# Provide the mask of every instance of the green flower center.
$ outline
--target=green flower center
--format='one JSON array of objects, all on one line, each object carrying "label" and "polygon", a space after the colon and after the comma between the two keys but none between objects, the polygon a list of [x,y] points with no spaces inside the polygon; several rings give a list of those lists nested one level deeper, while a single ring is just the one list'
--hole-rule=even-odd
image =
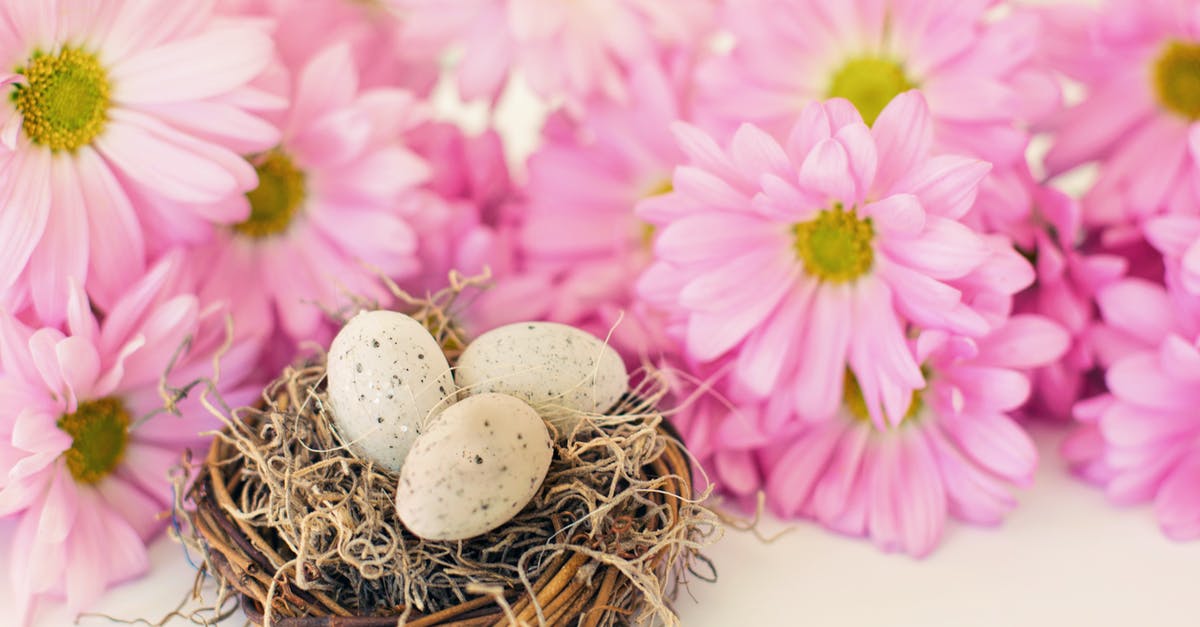
[{"label": "green flower center", "polygon": [[872,125],[882,111],[893,98],[915,86],[907,77],[901,64],[893,60],[872,56],[852,58],[833,74],[828,91],[828,97],[840,97],[849,100],[857,109],[867,124]]},{"label": "green flower center", "polygon": [[[848,368],[845,374],[843,386],[843,404],[853,418],[864,422],[872,422],[860,385],[852,372]],[[923,402],[919,390],[914,390],[912,394],[908,409],[903,418],[901,424],[916,418],[923,408]]]},{"label": "green flower center", "polygon": [[1169,43],[1155,64],[1153,73],[1157,96],[1162,106],[1192,120],[1200,118],[1200,44],[1175,41]]},{"label": "green flower center", "polygon": [[858,217],[855,209],[845,210],[839,203],[833,209],[823,210],[813,220],[793,225],[794,247],[808,274],[824,281],[837,282],[848,282],[856,279],[869,271],[873,263],[873,244],[874,230],[870,219]]},{"label": "green flower center", "polygon": [[130,417],[122,402],[117,398],[107,397],[102,399],[80,403],[74,413],[62,416],[57,423],[57,427],[72,437],[72,445],[64,454],[68,469],[77,482],[93,485],[110,474],[121,461],[127,445]]},{"label": "green flower center", "polygon": [[104,129],[110,104],[110,84],[107,73],[94,55],[76,48],[64,47],[56,56],[37,52],[30,58],[27,67],[17,68],[16,72],[24,76],[26,82],[15,86],[11,96],[16,108],[23,116],[22,128],[33,143],[55,150],[73,151],[91,143]]},{"label": "green flower center", "polygon": [[246,194],[251,207],[251,213],[248,219],[234,226],[235,231],[254,238],[263,238],[285,232],[306,199],[306,176],[286,154],[277,149],[260,156],[256,168],[259,181],[258,187]]}]

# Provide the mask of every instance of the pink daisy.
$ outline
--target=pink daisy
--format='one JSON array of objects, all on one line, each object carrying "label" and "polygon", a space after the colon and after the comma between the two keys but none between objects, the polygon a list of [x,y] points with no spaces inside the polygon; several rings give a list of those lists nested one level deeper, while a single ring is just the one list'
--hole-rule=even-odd
[{"label": "pink daisy", "polygon": [[[210,3],[201,0],[105,1],[21,0],[0,5],[0,66],[14,73],[0,75],[5,97],[0,100],[0,289],[19,291],[45,322],[59,323],[65,315],[69,280],[83,285],[103,309],[144,271],[150,236],[142,231],[150,222],[165,226],[152,236],[169,242],[186,239],[193,223],[232,222],[245,218],[245,213],[210,213],[201,207],[255,187],[254,170],[237,153],[266,148],[277,140],[277,131],[250,111],[279,105],[277,100],[246,86],[271,60],[271,40],[256,22],[212,15]],[[143,196],[175,202],[169,213],[156,214],[157,206],[135,201]]]},{"label": "pink daisy", "polygon": [[414,293],[434,292],[448,286],[448,275],[453,269],[468,276],[478,276],[486,270],[496,277],[509,275],[513,264],[512,228],[517,218],[517,189],[510,176],[499,135],[492,130],[473,136],[466,135],[455,125],[443,122],[429,122],[405,134],[406,143],[429,162],[432,174],[424,186],[420,208],[411,214],[411,220],[418,237],[418,256],[421,262],[420,273],[400,282],[403,288]]},{"label": "pink daisy", "polygon": [[356,64],[360,71],[360,83],[366,87],[401,87],[426,96],[437,80],[439,73],[438,55],[442,51],[435,49],[422,49],[401,37],[402,26],[396,15],[384,7],[384,3],[376,0],[241,0],[221,0],[220,5],[227,11],[246,15],[269,17],[275,24],[275,42],[277,52],[287,67],[301,67],[316,53],[337,42],[349,42]]},{"label": "pink daisy", "polygon": [[455,72],[460,95],[468,99],[496,97],[513,71],[520,71],[535,91],[547,98],[558,96],[581,99],[596,94],[622,100],[627,94],[626,73],[642,63],[653,63],[673,48],[690,47],[703,40],[711,26],[712,0],[578,0],[571,2],[554,0],[387,0],[404,21],[404,40],[425,48],[453,45],[460,46],[462,55]]},{"label": "pink daisy", "polygon": [[994,2],[961,2],[954,0],[853,0],[826,2],[819,0],[752,0],[726,4],[724,18],[736,41],[731,53],[700,66],[698,95],[704,106],[700,109],[729,131],[747,120],[782,138],[800,111],[810,102],[836,97],[850,99],[870,126],[892,98],[913,87],[922,90],[930,109],[934,139],[939,152],[975,156],[993,164],[992,174],[982,182],[977,211],[986,213],[983,222],[1006,233],[1029,220],[1032,179],[1025,173],[1024,154],[1028,140],[1027,123],[1043,117],[1058,107],[1059,90],[1050,73],[1035,63],[1039,30],[1035,16],[1022,12],[997,20],[989,13]]},{"label": "pink daisy", "polygon": [[769,403],[745,394],[728,375],[730,362],[702,365],[675,356],[660,363],[659,370],[670,384],[670,394],[663,405],[670,408],[668,416],[681,435],[696,463],[695,474],[698,491],[711,485],[719,493],[746,509],[752,510],[758,494],[765,489],[760,457],[773,441],[788,437],[804,428],[800,423],[789,423],[768,435],[762,428],[760,418]]},{"label": "pink daisy", "polygon": [[1059,324],[1072,337],[1071,346],[1061,358],[1032,372],[1033,392],[1026,414],[1063,420],[1070,419],[1074,402],[1096,392],[1098,363],[1092,336],[1097,323],[1095,296],[1098,291],[1122,278],[1127,271],[1128,261],[1118,254],[1086,252],[1074,242],[1081,231],[1078,203],[1066,195],[1049,188],[1039,188],[1036,206],[1043,227],[1032,234],[1033,246],[1030,250],[1035,262],[1037,281],[1018,296],[1014,306],[1016,311],[1043,315]]},{"label": "pink daisy", "polygon": [[211,295],[236,301],[246,314],[239,322],[259,325],[265,335],[275,326],[291,340],[326,338],[331,329],[325,314],[347,304],[353,296],[386,301],[389,297],[380,276],[406,277],[417,271],[417,239],[410,218],[424,206],[413,190],[429,176],[428,164],[404,145],[400,136],[422,120],[419,109],[409,92],[383,88],[360,91],[349,45],[336,43],[320,52],[290,76],[291,107],[279,122],[282,141],[269,151],[248,157],[258,171],[259,187],[227,202],[249,208],[249,218],[232,226],[192,252],[192,264],[212,276]]},{"label": "pink daisy", "polygon": [[1110,0],[1100,8],[1069,6],[1044,9],[1047,24],[1046,55],[1051,63],[1087,88],[1083,101],[1059,115],[1048,127],[1054,132],[1054,142],[1045,159],[1048,174],[1056,175],[1088,162],[1100,163],[1097,182],[1083,198],[1085,222],[1091,225],[1114,226],[1163,212],[1200,213],[1200,195],[1195,184],[1200,146],[1200,89],[1200,26],[1194,2],[1187,0]]},{"label": "pink daisy", "polygon": [[[939,544],[947,515],[978,525],[997,525],[1016,504],[1012,488],[1031,485],[1038,455],[1028,435],[1010,415],[1027,400],[1030,384],[1025,371],[1054,361],[1067,349],[1069,338],[1058,325],[1038,316],[1018,315],[983,339],[972,340],[937,332],[923,333],[915,342],[916,352],[928,374],[929,387],[910,396],[901,423],[882,427],[870,417],[858,380],[848,372],[840,407],[833,419],[805,426],[797,435],[778,439],[759,457],[769,505],[781,516],[810,516],[830,529],[853,536],[867,536],[884,551],[902,551],[919,557],[927,554]],[[775,408],[767,406],[763,420],[768,423]]]},{"label": "pink daisy", "polygon": [[[560,113],[546,124],[544,145],[530,158],[525,211],[517,239],[525,272],[511,284],[500,283],[497,292],[515,291],[521,294],[515,300],[524,319],[547,319],[584,327],[604,337],[612,330],[615,345],[631,359],[656,353],[665,340],[656,320],[634,299],[633,283],[649,263],[653,228],[635,215],[634,208],[640,200],[670,191],[672,169],[685,158],[670,131],[671,123],[684,117],[679,91],[657,67],[647,65],[633,71],[630,80],[630,100],[623,104],[596,98],[588,103],[579,121]],[[521,293],[535,288],[541,296],[532,299]]]},{"label": "pink daisy", "polygon": [[[15,518],[16,527],[7,567],[18,606],[10,610],[20,625],[29,621],[36,596],[65,595],[73,612],[86,608],[110,585],[144,574],[149,565],[144,544],[167,524],[161,515],[172,503],[168,471],[179,463],[181,450],[204,443],[199,433],[217,424],[192,397],[181,406],[182,418],[160,414],[159,379],[190,336],[194,342],[177,362],[168,382],[175,387],[212,374],[212,357],[225,341],[224,310],[216,306],[203,307],[182,282],[177,254],[157,264],[114,303],[104,321],[97,321],[82,290],[72,288],[67,305],[67,334],[54,327],[30,328],[0,311],[0,448],[0,516]],[[220,390],[233,404],[250,401],[254,391],[238,387],[252,366],[257,348],[254,343],[237,343],[221,360]]]},{"label": "pink daisy", "polygon": [[1105,379],[1110,393],[1080,403],[1075,414],[1084,425],[1064,443],[1064,454],[1079,474],[1104,487],[1109,498],[1120,505],[1153,501],[1158,522],[1168,536],[1179,540],[1200,538],[1200,422],[1194,410],[1200,395],[1200,352],[1197,348],[1197,317],[1186,321],[1172,320],[1169,297],[1158,286],[1132,279],[1110,290],[1105,320],[1125,334],[1130,343],[1146,343],[1150,347],[1126,352],[1107,369]]},{"label": "pink daisy", "polygon": [[930,115],[919,92],[910,91],[894,99],[869,129],[849,101],[838,99],[806,107],[783,147],[756,126],[742,125],[726,151],[697,129],[679,123],[674,129],[690,163],[674,170],[673,192],[641,202],[639,214],[660,228],[654,247],[656,260],[639,282],[639,293],[649,302],[667,311],[691,356],[705,362],[728,354],[736,357],[734,376],[760,396],[791,389],[796,413],[817,421],[834,413],[842,399],[842,374],[848,365],[859,382],[872,417],[896,424],[903,419],[912,392],[926,383],[907,342],[908,324],[980,337],[1007,314],[1006,299],[1033,281],[1032,268],[1001,238],[983,238],[958,221],[969,208],[988,165],[975,159],[930,155]]},{"label": "pink daisy", "polygon": [[[1138,427],[1147,438],[1161,439],[1160,444],[1168,445],[1169,434],[1159,428],[1161,421],[1140,415],[1160,415],[1163,409],[1131,387],[1144,380],[1131,374],[1133,368],[1143,368],[1138,377],[1164,377],[1158,370],[1172,365],[1166,360],[1170,353],[1195,343],[1187,338],[1200,337],[1200,298],[1189,253],[1200,238],[1200,220],[1189,216],[1165,216],[1149,220],[1144,227],[1148,238],[1162,255],[1165,268],[1160,278],[1128,278],[1098,291],[1096,301],[1104,323],[1092,330],[1090,341],[1099,360],[1107,370],[1105,379],[1111,392],[1079,403],[1073,412],[1082,424],[1064,441],[1063,452],[1075,472],[1087,480],[1105,488],[1116,503],[1129,503],[1151,500],[1159,487],[1156,482],[1169,473],[1176,460],[1162,459],[1163,467],[1152,466],[1150,456],[1133,456],[1127,449],[1134,446],[1149,446],[1150,439],[1130,440],[1131,429]],[[1159,515],[1169,536],[1183,536],[1176,523],[1168,523]],[[1171,375],[1173,379],[1187,378],[1186,369]],[[1161,393],[1160,388],[1147,389],[1151,395]],[[1152,477],[1147,472],[1159,473]]]}]

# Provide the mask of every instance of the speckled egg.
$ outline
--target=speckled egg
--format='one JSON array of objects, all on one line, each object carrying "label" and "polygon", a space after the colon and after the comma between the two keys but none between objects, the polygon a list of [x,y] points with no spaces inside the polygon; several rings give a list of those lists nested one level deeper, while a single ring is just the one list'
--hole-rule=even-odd
[{"label": "speckled egg", "polygon": [[394,311],[377,310],[361,312],[349,321],[336,335],[328,353],[327,376],[328,398],[334,424],[344,440],[357,455],[372,459],[385,467],[398,472],[415,440],[429,422],[452,402],[456,391],[448,363],[438,343],[422,325],[411,317]]},{"label": "speckled egg", "polygon": [[579,413],[602,413],[612,408],[628,388],[628,375],[622,360],[615,350],[593,335],[568,325],[546,322],[523,322],[500,327],[481,335],[468,345],[457,362],[455,378],[462,393],[467,395],[494,392],[512,395],[529,403],[545,418],[555,423],[563,435],[575,427]]},{"label": "speckled egg", "polygon": [[447,408],[416,441],[400,474],[396,503],[398,517],[411,532],[426,540],[462,540],[486,533],[510,520],[528,504],[543,482],[553,456],[553,447],[545,422],[528,404],[511,396],[489,393],[469,397]]}]

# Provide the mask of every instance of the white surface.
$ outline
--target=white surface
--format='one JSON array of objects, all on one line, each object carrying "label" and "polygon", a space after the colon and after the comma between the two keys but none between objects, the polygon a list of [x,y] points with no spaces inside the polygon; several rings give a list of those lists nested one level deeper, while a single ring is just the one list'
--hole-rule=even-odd
[{"label": "white surface", "polygon": [[[766,546],[749,534],[731,532],[708,552],[719,570],[719,584],[696,583],[691,588],[695,601],[684,594],[677,604],[685,627],[802,625],[816,627],[939,626],[968,627],[1057,626],[1122,627],[1137,625],[1180,627],[1200,625],[1200,543],[1174,544],[1160,535],[1147,508],[1116,509],[1107,504],[1099,492],[1067,476],[1053,452],[1062,433],[1044,428],[1035,429],[1044,462],[1034,488],[1023,496],[1022,503],[1001,529],[984,529],[951,524],[942,547],[924,561],[880,553],[867,542],[833,536],[808,523],[797,523],[792,531]],[[153,546],[154,571],[150,577],[112,590],[96,610],[119,618],[158,620],[171,611],[190,589],[193,575],[178,546],[162,540]],[[45,607],[35,624],[39,627],[60,627],[71,622],[61,606]],[[83,617],[79,625],[111,625],[105,619]],[[785,527],[771,520],[761,530],[768,535]],[[0,591],[0,608],[9,607],[8,591]],[[189,624],[179,619],[165,623],[171,627]],[[13,619],[0,613],[0,626]],[[227,624],[241,625],[240,616]]]}]

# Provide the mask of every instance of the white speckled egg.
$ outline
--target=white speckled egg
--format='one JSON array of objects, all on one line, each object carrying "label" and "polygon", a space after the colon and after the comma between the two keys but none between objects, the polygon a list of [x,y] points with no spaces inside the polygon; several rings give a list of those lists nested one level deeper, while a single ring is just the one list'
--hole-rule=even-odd
[{"label": "white speckled egg", "polygon": [[623,361],[615,350],[593,335],[568,325],[546,322],[525,322],[502,326],[481,335],[469,344],[457,362],[455,378],[460,389],[466,395],[495,392],[511,395],[530,403],[544,418],[556,424],[563,435],[573,429],[579,412],[602,413],[612,408],[628,388],[628,376]]},{"label": "white speckled egg", "polygon": [[360,312],[336,334],[328,353],[327,374],[328,397],[334,423],[340,435],[356,454],[369,458],[394,471],[400,471],[413,442],[431,420],[455,399],[456,391],[448,363],[438,343],[420,323],[405,314],[384,310]]},{"label": "white speckled egg", "polygon": [[509,521],[528,504],[543,482],[554,453],[547,426],[535,410],[519,399],[501,394],[482,394],[467,398],[447,408],[415,442],[400,474],[396,503],[398,517],[411,532],[426,540],[462,540],[483,534]]}]

